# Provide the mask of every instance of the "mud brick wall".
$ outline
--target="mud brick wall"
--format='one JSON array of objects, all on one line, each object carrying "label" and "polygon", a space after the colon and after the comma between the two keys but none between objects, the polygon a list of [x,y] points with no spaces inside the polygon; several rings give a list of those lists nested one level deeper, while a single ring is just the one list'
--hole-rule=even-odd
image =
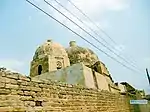
[{"label": "mud brick wall", "polygon": [[59,82],[53,82],[41,80],[34,80],[28,77],[23,76],[20,74],[16,73],[12,73],[0,72],[0,112],[130,112],[129,107],[128,101],[127,101],[126,97],[119,94],[116,94],[105,91],[93,89],[84,88],[78,85],[71,85],[63,84]]}]

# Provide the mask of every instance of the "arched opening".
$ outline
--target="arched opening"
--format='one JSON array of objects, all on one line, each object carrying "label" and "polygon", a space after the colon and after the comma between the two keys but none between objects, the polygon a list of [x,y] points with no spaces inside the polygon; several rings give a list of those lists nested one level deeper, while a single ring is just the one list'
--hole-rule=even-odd
[{"label": "arched opening", "polygon": [[38,75],[41,75],[42,71],[42,65],[39,65],[38,68]]}]

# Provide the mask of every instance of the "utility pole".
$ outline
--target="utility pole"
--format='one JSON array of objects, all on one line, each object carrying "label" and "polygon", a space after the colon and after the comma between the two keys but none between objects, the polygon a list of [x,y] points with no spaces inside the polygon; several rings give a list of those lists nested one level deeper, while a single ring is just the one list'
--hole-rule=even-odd
[{"label": "utility pole", "polygon": [[149,83],[150,85],[150,78],[149,73],[147,68],[146,67],[146,71]]}]

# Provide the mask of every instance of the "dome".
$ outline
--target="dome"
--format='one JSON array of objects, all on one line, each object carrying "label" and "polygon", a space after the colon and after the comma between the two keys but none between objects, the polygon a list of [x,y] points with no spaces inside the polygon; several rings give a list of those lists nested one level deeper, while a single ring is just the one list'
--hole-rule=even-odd
[{"label": "dome", "polygon": [[34,59],[38,59],[47,55],[56,56],[67,56],[67,54],[64,47],[61,45],[52,41],[53,40],[47,40],[45,43],[38,47],[33,58]]},{"label": "dome", "polygon": [[65,50],[67,51],[71,66],[73,64],[75,64],[81,62],[83,62],[85,65],[90,67],[90,66],[94,64],[98,61],[99,61],[98,56],[91,50],[87,48],[82,48],[84,47],[77,46],[75,41],[71,41],[70,43],[70,47]]}]

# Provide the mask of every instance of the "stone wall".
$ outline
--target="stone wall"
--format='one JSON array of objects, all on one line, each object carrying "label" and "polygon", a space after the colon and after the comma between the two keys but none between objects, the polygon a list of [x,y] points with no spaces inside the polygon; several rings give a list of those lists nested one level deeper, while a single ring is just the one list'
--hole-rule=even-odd
[{"label": "stone wall", "polygon": [[[150,101],[148,101],[148,104],[143,104],[139,105],[135,104],[134,105],[132,104],[129,106],[130,110],[130,112],[150,112]],[[140,97],[142,96],[137,93],[135,94],[137,95],[130,94],[130,93],[127,95],[126,96],[128,100],[128,101],[133,100],[141,100],[142,98]]]},{"label": "stone wall", "polygon": [[14,111],[19,112],[68,112],[130,112],[129,107],[129,105],[126,97],[119,94],[116,94],[105,91],[93,89],[90,89],[84,88],[78,85],[72,85],[62,84],[59,82],[55,82],[40,80],[34,80],[28,77],[22,76],[21,74],[13,73],[0,72],[0,112],[10,112]]},{"label": "stone wall", "polygon": [[[67,83],[68,84],[72,84],[74,85],[79,84],[87,88],[93,88],[97,89],[96,88],[100,89],[107,90],[109,91],[108,84],[113,85],[113,83],[112,83],[110,78],[107,76],[94,71],[90,68],[86,66],[82,63],[77,63],[79,64],[73,64],[73,65],[56,71],[50,72],[45,73],[34,77],[32,78],[36,79],[40,80],[38,79],[54,80],[52,81],[56,80]],[[117,92],[119,92],[118,90]]]}]

